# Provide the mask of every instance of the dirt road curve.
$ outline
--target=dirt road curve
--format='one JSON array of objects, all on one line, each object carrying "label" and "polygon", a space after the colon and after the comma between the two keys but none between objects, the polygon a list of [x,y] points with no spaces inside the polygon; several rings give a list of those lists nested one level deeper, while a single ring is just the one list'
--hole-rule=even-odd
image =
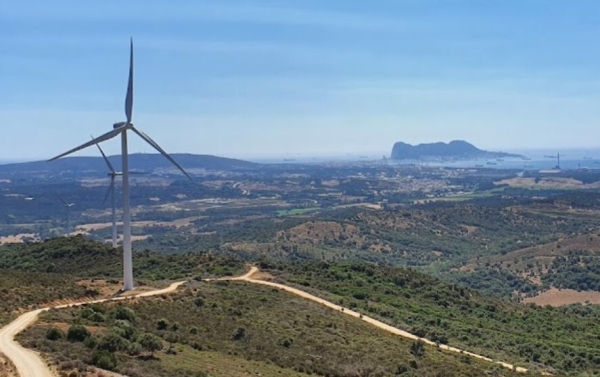
[{"label": "dirt road curve", "polygon": [[[391,326],[372,318],[360,314],[356,312],[310,294],[304,291],[291,287],[285,285],[262,280],[253,279],[252,276],[259,271],[257,267],[252,267],[250,271],[243,276],[227,279],[233,281],[242,281],[250,283],[268,286],[280,289],[285,291],[315,302],[345,314],[359,319],[385,331],[412,340],[420,340],[427,344],[434,346],[438,346],[436,343],[426,339],[420,338],[418,336]],[[520,367],[516,367],[511,364],[490,359],[490,358],[445,345],[439,345],[440,349],[452,352],[465,354],[475,358],[500,365],[505,368],[513,370],[522,373],[528,373],[527,369]]]},{"label": "dirt road curve", "polygon": [[[54,377],[55,375],[47,365],[36,352],[24,348],[13,339],[16,335],[35,322],[41,312],[49,310],[51,308],[43,308],[23,314],[14,321],[0,330],[0,351],[14,363],[20,377]],[[145,292],[137,295],[92,301],[64,305],[53,307],[58,309],[67,307],[80,306],[85,304],[124,300],[132,298],[147,297],[169,293],[174,291],[185,282],[176,282],[167,288],[160,290]]]}]

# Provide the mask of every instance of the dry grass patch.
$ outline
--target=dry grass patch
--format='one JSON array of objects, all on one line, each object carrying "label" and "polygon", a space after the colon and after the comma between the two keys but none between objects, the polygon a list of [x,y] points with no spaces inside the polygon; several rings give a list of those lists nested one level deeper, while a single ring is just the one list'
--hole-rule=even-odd
[{"label": "dry grass patch", "polygon": [[181,369],[191,371],[203,371],[207,373],[212,377],[246,377],[251,376],[274,377],[303,377],[308,376],[303,373],[299,373],[289,369],[284,369],[266,362],[254,361],[249,361],[243,358],[228,355],[216,352],[200,352],[195,350],[188,346],[177,346],[178,351],[176,355],[161,355],[161,363],[167,368],[171,370],[176,370]]},{"label": "dry grass patch", "polygon": [[548,305],[556,307],[574,304],[600,304],[600,292],[592,291],[578,291],[570,289],[563,289],[561,290],[553,288],[534,297],[524,299],[524,303],[534,303],[541,306],[545,306]]},{"label": "dry grass patch", "polygon": [[0,245],[12,243],[24,243],[25,239],[30,239],[36,242],[40,241],[39,235],[36,233],[20,233],[22,234],[18,234],[9,236],[4,236],[0,237]]}]

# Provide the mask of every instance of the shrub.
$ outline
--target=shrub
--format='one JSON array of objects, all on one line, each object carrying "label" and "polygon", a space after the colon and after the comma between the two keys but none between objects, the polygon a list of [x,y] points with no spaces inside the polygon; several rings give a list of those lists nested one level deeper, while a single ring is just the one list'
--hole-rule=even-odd
[{"label": "shrub", "polygon": [[143,348],[145,350],[149,352],[153,355],[155,351],[159,351],[163,348],[163,344],[162,339],[153,334],[147,333],[142,336],[140,340],[140,344]]},{"label": "shrub", "polygon": [[128,354],[132,356],[138,356],[142,353],[143,349],[143,348],[140,343],[134,342],[135,343],[131,343],[129,347]]},{"label": "shrub", "polygon": [[410,353],[414,355],[419,357],[424,355],[425,353],[425,345],[423,341],[419,340],[420,341],[413,342],[410,349]]},{"label": "shrub", "polygon": [[102,350],[101,350],[94,353],[92,357],[92,364],[102,369],[110,370],[114,370],[117,365],[117,360],[116,356],[112,353]]},{"label": "shrub", "polygon": [[127,350],[130,346],[129,342],[125,339],[114,333],[110,333],[101,339],[98,345],[98,349],[107,351],[113,353],[115,352]]},{"label": "shrub", "polygon": [[99,341],[99,339],[97,336],[93,335],[88,337],[87,337],[84,342],[84,344],[87,348],[91,349],[95,349],[98,345]]},{"label": "shrub", "polygon": [[48,329],[46,333],[46,337],[48,340],[55,341],[63,339],[65,335],[63,331],[55,327],[52,327]]},{"label": "shrub", "polygon": [[169,322],[167,319],[161,318],[157,323],[157,329],[160,330],[166,330],[169,326]]},{"label": "shrub", "polygon": [[106,321],[106,317],[101,313],[94,312],[94,313],[90,315],[88,319],[93,322],[98,323],[102,323]]},{"label": "shrub", "polygon": [[232,340],[237,341],[239,341],[245,338],[246,334],[246,329],[242,327],[238,327],[234,332],[232,335]]},{"label": "shrub", "polygon": [[82,325],[74,325],[69,328],[67,335],[67,339],[72,342],[82,342],[86,340],[90,335],[90,333],[86,327]]},{"label": "shrub", "polygon": [[205,301],[203,297],[197,297],[194,301],[195,305],[198,307],[203,307],[205,303]]},{"label": "shrub", "polygon": [[133,323],[135,322],[135,312],[130,308],[126,306],[119,306],[116,311],[115,314],[115,319],[120,320],[125,320],[130,322]]}]

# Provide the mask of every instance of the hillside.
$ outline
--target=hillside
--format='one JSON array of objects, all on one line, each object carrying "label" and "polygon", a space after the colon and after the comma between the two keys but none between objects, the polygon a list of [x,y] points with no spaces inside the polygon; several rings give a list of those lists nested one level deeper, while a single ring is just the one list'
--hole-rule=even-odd
[{"label": "hillside", "polygon": [[384,267],[366,263],[347,262],[331,263],[316,262],[288,264],[263,262],[262,266],[273,275],[275,281],[284,282],[336,303],[346,306],[398,328],[403,329],[433,341],[454,346],[497,359],[504,360],[532,370],[542,369],[555,375],[587,375],[576,373],[598,371],[600,367],[599,346],[597,340],[600,335],[600,329],[595,324],[600,317],[600,306],[571,306],[560,308],[544,308],[528,305],[516,304],[495,298],[491,298],[471,290],[443,282],[409,269]]},{"label": "hillside", "polygon": [[[186,290],[174,296],[166,296],[130,303],[131,311],[118,304],[95,305],[44,313],[37,325],[20,336],[21,342],[56,359],[60,369],[71,375],[74,367],[84,368],[82,362],[117,370],[130,376],[245,376],[249,373],[271,377],[282,375],[299,377],[309,375],[338,377],[410,375],[429,376],[477,376],[490,371],[499,376],[517,375],[493,365],[459,355],[440,353],[429,347],[423,350],[419,344],[393,336],[312,303],[266,288],[222,282],[213,284],[190,282]],[[23,309],[53,301],[100,294],[75,282],[82,277],[118,278],[120,271],[120,254],[106,245],[86,240],[80,236],[24,245],[7,245],[0,247],[0,287],[5,299],[1,304],[0,325],[13,318],[19,308]],[[231,274],[242,265],[231,258],[207,254],[194,254],[163,256],[145,252],[134,256],[136,273],[148,279],[177,278]],[[50,326],[59,337],[74,323],[83,324],[94,334],[84,342],[48,340]],[[144,334],[157,334],[161,346],[155,357],[150,357],[141,345]],[[160,326],[161,321],[167,324],[165,328]]]},{"label": "hillside", "polygon": [[[119,278],[122,274],[122,254],[118,249],[114,249],[106,244],[88,240],[81,236],[48,240],[40,243],[22,244],[9,244],[0,246],[0,269],[35,273],[40,272],[67,275],[75,279],[90,278]],[[242,263],[225,256],[218,258],[212,258],[210,254],[201,253],[170,255],[147,252],[134,253],[134,273],[137,278],[147,280],[174,280],[201,274],[233,275],[242,269]]]},{"label": "hillside", "polygon": [[[51,312],[42,315],[39,323],[20,337],[20,341],[26,345],[49,355],[59,363],[58,368],[67,372],[81,361],[99,365],[130,376],[158,377],[169,376],[206,376],[221,377],[257,375],[270,377],[281,376],[375,377],[408,376],[422,376],[473,377],[488,374],[498,376],[516,376],[517,373],[463,355],[441,352],[432,347],[386,333],[367,324],[311,302],[273,289],[240,283],[219,282],[215,283],[192,283],[182,292],[161,298],[137,301],[126,305],[109,304]],[[49,329],[60,329],[64,332],[77,323],[93,331],[93,335],[79,341],[55,340],[46,339]],[[149,336],[157,336],[159,344],[153,356],[141,346]]]},{"label": "hillside", "polygon": [[473,145],[465,141],[453,141],[446,143],[441,142],[415,145],[415,146],[402,142],[397,142],[393,147],[391,158],[397,160],[441,159],[454,159],[452,160],[465,159],[496,158],[505,158],[513,157],[518,158],[522,156],[501,152],[490,152],[479,149]]},{"label": "hillside", "polygon": [[[0,165],[0,174],[25,174],[29,173],[42,174],[60,174],[66,172],[76,173],[93,172],[106,172],[107,168],[101,156],[97,157],[69,157],[50,162],[44,161],[29,162]],[[208,155],[178,154],[171,155],[184,169],[229,170],[249,169],[256,168],[258,164],[240,160],[219,157]],[[160,154],[133,154],[129,156],[131,169],[150,172],[160,169],[173,169],[172,164]],[[108,158],[116,169],[120,171],[121,161],[121,156],[112,156]]]},{"label": "hillside", "polygon": [[545,290],[553,288],[596,292],[600,291],[600,264],[598,260],[600,249],[598,242],[598,236],[594,231],[586,234],[565,237],[553,242],[520,249],[504,254],[474,259],[462,268],[463,271],[470,271],[474,273],[486,271],[503,271],[525,278]]}]

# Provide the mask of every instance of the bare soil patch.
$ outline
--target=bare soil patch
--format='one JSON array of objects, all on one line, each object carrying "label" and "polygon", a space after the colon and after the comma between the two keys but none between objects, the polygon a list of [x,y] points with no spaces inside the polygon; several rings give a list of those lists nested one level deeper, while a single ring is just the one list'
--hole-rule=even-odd
[{"label": "bare soil patch", "polygon": [[13,243],[24,243],[24,239],[28,238],[33,240],[34,241],[40,241],[39,236],[38,234],[34,233],[24,233],[20,234],[0,237],[0,245],[4,244]]},{"label": "bare soil patch", "polygon": [[556,307],[579,303],[580,304],[600,304],[600,292],[592,291],[579,291],[568,289],[563,289],[561,290],[553,288],[534,297],[524,299],[524,303],[534,303],[541,306],[545,306],[548,305]]},{"label": "bare soil patch", "polygon": [[[168,222],[160,221],[135,221],[131,223],[132,227],[136,227],[141,228],[157,226],[162,227],[173,227],[177,228],[186,227],[192,225],[193,221],[197,220],[201,217],[189,217]],[[90,232],[104,229],[112,227],[112,223],[108,222],[104,223],[94,223],[78,225],[76,229],[84,232]],[[122,226],[122,222],[117,222],[117,226]]]},{"label": "bare soil patch", "polygon": [[540,179],[536,183],[536,178],[514,178],[503,180],[496,184],[504,184],[508,185],[512,187],[525,187],[532,188],[530,187],[547,188],[577,188],[582,186],[584,184],[582,182],[571,178],[555,177],[548,177]]},{"label": "bare soil patch", "polygon": [[93,279],[79,280],[77,284],[86,288],[87,289],[98,291],[100,298],[110,297],[115,294],[120,290],[122,286],[120,282]]},{"label": "bare soil patch", "polygon": [[274,276],[268,273],[260,271],[259,271],[255,273],[251,275],[250,274],[250,278],[258,280],[269,281],[273,280],[274,278]]}]

